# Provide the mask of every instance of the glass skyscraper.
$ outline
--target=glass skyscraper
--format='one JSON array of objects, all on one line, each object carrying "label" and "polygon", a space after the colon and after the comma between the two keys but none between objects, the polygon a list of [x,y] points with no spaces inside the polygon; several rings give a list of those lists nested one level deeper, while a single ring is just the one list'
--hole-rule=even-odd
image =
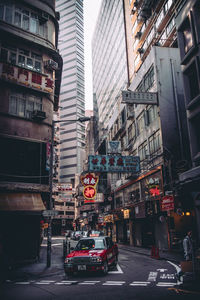
[{"label": "glass skyscraper", "polygon": [[102,0],[102,2],[95,29],[92,42],[92,58],[93,66],[92,64],[93,76],[94,110],[98,110],[99,122],[100,136],[107,130],[112,117],[116,111],[120,112],[122,108],[119,101],[120,91],[126,88],[128,81],[127,61],[125,35],[124,15],[123,0]]},{"label": "glass skyscraper", "polygon": [[83,10],[83,0],[56,0],[56,9],[60,14],[59,29],[60,27],[58,48],[63,59],[63,67],[60,100],[60,120],[68,120],[70,121],[60,123],[60,182],[70,183],[74,184],[75,174],[79,173],[82,169],[82,161],[85,144],[85,125],[82,123],[74,121],[77,119],[85,116],[85,106],[84,83],[84,53]]}]

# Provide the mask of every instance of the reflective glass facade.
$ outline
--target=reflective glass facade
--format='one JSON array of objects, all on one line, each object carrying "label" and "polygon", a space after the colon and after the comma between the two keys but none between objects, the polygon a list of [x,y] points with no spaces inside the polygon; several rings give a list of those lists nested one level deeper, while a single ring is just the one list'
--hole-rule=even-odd
[{"label": "reflective glass facade", "polygon": [[85,145],[85,133],[84,124],[76,122],[70,121],[85,116],[85,106],[84,83],[84,48],[83,25],[83,0],[56,0],[56,11],[60,12],[60,19],[59,24],[60,28],[58,48],[63,59],[63,65],[62,80],[60,98],[60,120],[69,120],[69,122],[60,123],[60,172],[60,182],[72,182],[76,173],[79,173],[82,167],[82,162],[81,158]]},{"label": "reflective glass facade", "polygon": [[[93,76],[93,91],[96,96],[96,98],[99,115],[100,126],[107,128],[110,117],[117,108],[117,103],[120,90],[127,86],[127,62],[125,38],[123,0],[103,0],[100,10],[96,26],[93,37],[92,46]],[[95,102],[94,105],[94,110],[95,109]]]}]

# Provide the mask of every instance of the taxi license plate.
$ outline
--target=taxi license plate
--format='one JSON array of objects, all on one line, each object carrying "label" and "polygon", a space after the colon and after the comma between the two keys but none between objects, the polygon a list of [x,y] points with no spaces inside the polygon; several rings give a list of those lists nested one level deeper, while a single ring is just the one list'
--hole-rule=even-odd
[{"label": "taxi license plate", "polygon": [[86,270],[86,265],[78,265],[78,269],[79,271],[84,270]]}]

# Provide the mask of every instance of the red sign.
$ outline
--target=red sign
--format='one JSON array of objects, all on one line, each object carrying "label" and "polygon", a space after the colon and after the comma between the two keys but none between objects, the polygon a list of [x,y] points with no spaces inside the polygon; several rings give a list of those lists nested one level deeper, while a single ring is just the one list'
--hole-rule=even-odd
[{"label": "red sign", "polygon": [[174,210],[174,197],[171,195],[167,195],[169,196],[164,196],[161,200],[161,211],[167,211]]},{"label": "red sign", "polygon": [[90,200],[95,198],[96,194],[96,189],[92,186],[86,186],[84,189],[83,194],[85,199],[86,199]]},{"label": "red sign", "polygon": [[87,186],[89,185],[95,187],[97,185],[99,177],[92,173],[87,173],[86,175],[82,176],[81,177],[81,181],[83,186]]}]

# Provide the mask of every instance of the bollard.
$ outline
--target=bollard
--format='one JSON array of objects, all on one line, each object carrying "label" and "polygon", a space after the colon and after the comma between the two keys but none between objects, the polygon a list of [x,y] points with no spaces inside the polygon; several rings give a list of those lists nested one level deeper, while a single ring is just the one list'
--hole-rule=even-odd
[{"label": "bollard", "polygon": [[155,249],[155,257],[156,259],[160,259],[159,252],[159,248],[157,246]]},{"label": "bollard", "polygon": [[155,256],[155,246],[153,245],[151,249],[151,258],[154,258]]}]

